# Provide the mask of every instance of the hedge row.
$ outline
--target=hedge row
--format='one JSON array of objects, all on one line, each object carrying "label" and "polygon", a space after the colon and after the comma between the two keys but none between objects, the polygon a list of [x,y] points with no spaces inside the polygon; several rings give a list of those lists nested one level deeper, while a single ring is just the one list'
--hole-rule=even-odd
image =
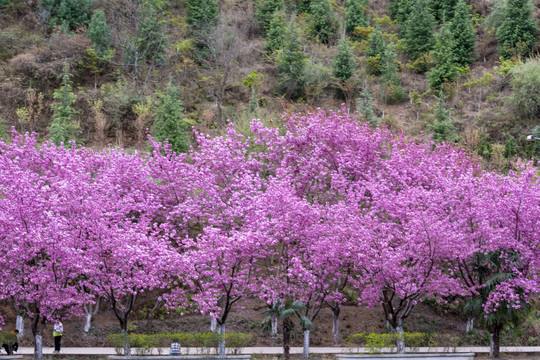
[{"label": "hedge row", "polygon": [[[359,333],[357,334],[352,334],[345,339],[347,345],[352,348],[367,347],[370,353],[380,353],[382,348],[395,347],[399,335],[395,333],[388,333],[380,334],[372,333],[368,334],[364,333]],[[432,333],[410,333],[407,332],[403,333],[405,345],[407,347],[413,348],[424,347],[434,347],[439,345],[437,335]]]},{"label": "hedge row", "polygon": [[157,350],[158,354],[161,354],[163,348],[169,348],[172,342],[179,342],[183,348],[196,348],[198,354],[210,355],[211,354],[217,354],[220,340],[224,338],[227,348],[231,349],[233,354],[239,354],[243,348],[248,347],[252,339],[252,335],[243,333],[227,333],[223,335],[213,332],[206,333],[171,333],[147,335],[145,334],[112,334],[107,337],[107,340],[111,346],[115,347],[117,353],[121,354],[125,342],[128,341],[130,346],[136,349],[137,355],[146,355],[152,353],[153,348]]}]

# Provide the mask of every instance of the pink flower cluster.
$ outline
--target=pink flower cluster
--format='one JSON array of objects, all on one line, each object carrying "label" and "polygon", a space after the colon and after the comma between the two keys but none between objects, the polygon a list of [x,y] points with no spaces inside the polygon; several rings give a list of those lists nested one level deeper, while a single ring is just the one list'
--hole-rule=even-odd
[{"label": "pink flower cluster", "polygon": [[250,136],[239,134],[231,126],[225,136],[213,138],[197,133],[197,145],[187,154],[174,154],[168,145],[153,143],[154,151],[145,157],[111,149],[98,152],[90,149],[57,147],[50,143],[37,144],[35,137],[15,135],[11,142],[0,142],[0,236],[3,255],[0,259],[0,298],[12,300],[25,307],[30,316],[52,319],[80,315],[84,304],[103,296],[112,306],[124,330],[137,295],[145,291],[158,291],[168,306],[184,312],[196,310],[216,318],[221,326],[241,299],[257,297],[271,304],[286,299],[301,300],[316,311],[327,304],[338,307],[345,299],[344,288],[349,285],[358,289],[359,303],[371,306],[382,304],[391,325],[397,328],[421,299],[427,296],[474,295],[483,284],[475,273],[474,255],[500,252],[505,272],[512,274],[493,291],[484,306],[488,313],[503,303],[515,306],[539,292],[540,248],[540,190],[536,168],[529,164],[507,175],[483,172],[473,158],[455,146],[418,142],[362,122],[344,112],[317,112],[285,118],[285,130],[266,127],[254,120]]}]

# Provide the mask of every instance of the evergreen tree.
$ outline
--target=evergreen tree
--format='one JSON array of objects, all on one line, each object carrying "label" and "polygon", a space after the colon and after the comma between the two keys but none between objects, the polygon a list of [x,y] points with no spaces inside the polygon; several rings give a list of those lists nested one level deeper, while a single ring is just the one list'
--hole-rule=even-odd
[{"label": "evergreen tree", "polygon": [[418,59],[421,55],[429,52],[433,49],[434,41],[434,36],[435,20],[429,9],[425,0],[417,0],[414,9],[405,24],[403,33],[407,51],[413,60]]},{"label": "evergreen tree", "polygon": [[166,138],[175,152],[187,152],[189,149],[189,136],[187,132],[188,125],[185,120],[183,103],[181,99],[180,89],[169,84],[167,88],[165,96],[161,99],[158,107],[156,111],[156,116],[153,123],[152,134],[157,141],[164,142]]},{"label": "evergreen tree", "polygon": [[264,47],[267,54],[271,54],[278,50],[282,48],[285,36],[286,27],[284,20],[285,16],[283,12],[275,12],[272,17],[267,30],[266,35],[265,43]]},{"label": "evergreen tree", "polygon": [[365,85],[357,100],[356,109],[361,119],[368,122],[373,126],[377,126],[377,120],[374,112],[372,108],[373,101],[374,101],[373,97]]},{"label": "evergreen tree", "polygon": [[401,80],[399,76],[399,64],[397,61],[397,56],[394,44],[392,43],[388,43],[382,56],[381,67],[382,78],[381,76],[382,83],[381,90],[384,101],[388,103],[395,103],[401,101],[404,97],[404,92],[401,86]]},{"label": "evergreen tree", "polygon": [[365,0],[346,0],[345,7],[345,13],[346,19],[345,30],[347,34],[351,35],[356,27],[365,27],[369,26],[369,21],[366,9],[368,2]]},{"label": "evergreen tree", "polygon": [[526,56],[530,56],[536,46],[538,34],[538,29],[537,22],[533,15],[533,5],[530,0],[508,0],[504,7],[502,24],[497,30],[496,34],[499,44],[499,53],[505,58],[509,58],[514,55]]},{"label": "evergreen tree", "polygon": [[312,0],[310,6],[310,14],[312,15],[313,23],[312,34],[314,38],[318,41],[322,43],[328,43],[330,39],[334,36],[336,29],[336,23],[334,13],[333,14],[332,6],[329,0]]},{"label": "evergreen tree", "polygon": [[456,6],[453,20],[452,21],[449,26],[453,39],[452,51],[455,57],[456,63],[463,66],[469,65],[474,61],[475,57],[474,52],[476,48],[476,36],[475,32],[467,4],[465,0],[459,0]]},{"label": "evergreen tree", "polygon": [[59,26],[64,31],[69,31],[74,30],[79,27],[88,25],[92,4],[92,0],[41,0],[41,7],[45,14],[49,15],[49,26]]},{"label": "evergreen tree", "polygon": [[366,52],[368,63],[368,67],[370,72],[375,75],[380,75],[382,72],[381,66],[386,45],[382,33],[377,26],[374,31],[372,31],[368,39],[368,44]]},{"label": "evergreen tree", "polygon": [[108,54],[111,47],[110,39],[111,37],[111,31],[108,25],[107,26],[105,15],[103,11],[99,10],[94,13],[92,17],[89,25],[87,34],[92,43],[92,47],[93,47],[98,55],[102,57]]},{"label": "evergreen tree", "polygon": [[396,20],[398,24],[402,26],[406,23],[416,4],[416,0],[392,0],[389,5],[389,12],[391,17]]},{"label": "evergreen tree", "polygon": [[68,141],[75,140],[79,132],[79,124],[74,121],[74,117],[78,112],[73,107],[73,105],[76,101],[76,95],[73,93],[70,80],[71,75],[68,67],[66,64],[60,77],[62,83],[61,88],[54,91],[53,96],[54,102],[50,105],[53,112],[52,121],[48,128],[49,134],[49,138],[58,146],[63,142],[65,145]]},{"label": "evergreen tree", "polygon": [[444,95],[441,91],[437,100],[437,105],[434,116],[435,121],[433,125],[429,125],[429,128],[433,135],[433,140],[436,142],[441,142],[448,141],[453,142],[457,141],[457,136],[455,132],[455,128],[451,121],[451,114],[450,110],[446,109],[444,98]]},{"label": "evergreen tree", "polygon": [[141,30],[141,35],[139,38],[139,46],[147,61],[152,61],[157,65],[164,65],[166,62],[166,57],[165,50],[168,44],[168,36],[165,34],[166,20],[162,13],[164,3],[159,0],[146,0],[142,15]]},{"label": "evergreen tree", "polygon": [[304,80],[303,75],[307,57],[304,51],[301,42],[301,36],[293,15],[287,29],[286,36],[284,40],[283,49],[278,55],[277,60],[277,67],[279,74],[277,85],[279,92],[291,98],[296,98],[302,95]]},{"label": "evergreen tree", "polygon": [[[7,9],[11,4],[11,0],[0,0],[0,9],[1,11],[5,11],[5,9]],[[2,15],[1,13],[0,15]]]},{"label": "evergreen tree", "polygon": [[338,54],[334,60],[333,69],[333,74],[335,78],[339,80],[342,84],[344,83],[355,75],[356,66],[357,66],[351,51],[351,47],[347,43],[345,39],[343,39],[338,46]]},{"label": "evergreen tree", "polygon": [[441,90],[444,84],[453,81],[458,74],[458,66],[456,63],[456,58],[452,50],[454,47],[454,42],[452,34],[449,30],[448,26],[444,25],[441,30],[440,34],[437,36],[436,47],[434,52],[434,56],[436,64],[435,67],[430,70],[428,74],[430,85],[433,89]]},{"label": "evergreen tree", "polygon": [[218,19],[218,4],[216,0],[188,0],[186,4],[187,11],[186,18],[187,23],[192,26],[193,30],[196,32],[200,31],[209,26],[215,25]]},{"label": "evergreen tree", "polygon": [[262,32],[265,34],[269,31],[271,21],[274,17],[275,13],[278,12],[284,8],[284,0],[257,0],[255,13],[256,15],[257,21]]},{"label": "evergreen tree", "polygon": [[435,18],[439,23],[451,21],[454,16],[455,7],[459,0],[430,0],[430,7],[433,14]]}]

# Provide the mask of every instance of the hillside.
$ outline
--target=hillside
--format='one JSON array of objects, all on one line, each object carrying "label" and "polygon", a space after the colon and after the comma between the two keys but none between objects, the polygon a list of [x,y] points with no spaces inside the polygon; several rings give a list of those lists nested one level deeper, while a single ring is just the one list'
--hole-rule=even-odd
[{"label": "hillside", "polygon": [[[286,79],[280,69],[284,56],[283,43],[267,50],[269,40],[265,30],[272,12],[272,0],[216,2],[211,24],[197,18],[197,5],[202,9],[209,4],[203,1],[146,1],[130,0],[104,1],[3,0],[0,18],[0,118],[6,132],[13,126],[18,132],[37,131],[43,139],[53,138],[52,132],[54,91],[63,87],[62,73],[64,68],[73,93],[72,111],[63,121],[73,122],[64,140],[75,139],[87,146],[101,147],[108,144],[143,149],[146,129],[159,139],[176,137],[159,128],[165,117],[158,108],[165,102],[168,84],[178,90],[177,131],[189,142],[191,125],[198,130],[218,134],[230,120],[240,129],[247,131],[250,119],[256,117],[277,124],[283,112],[299,112],[314,108],[337,109],[344,103],[350,111],[358,110],[365,116],[372,112],[376,122],[416,137],[434,133],[435,139],[447,137],[462,144],[496,168],[509,168],[519,160],[537,155],[539,144],[525,142],[525,138],[537,125],[536,110],[523,111],[523,106],[512,99],[512,71],[525,57],[509,56],[507,62],[501,58],[495,29],[489,26],[498,20],[485,21],[494,9],[490,1],[472,0],[469,8],[476,35],[475,49],[470,67],[461,66],[453,81],[445,81],[439,90],[430,86],[429,73],[418,73],[418,68],[437,66],[435,49],[415,65],[404,35],[404,24],[388,17],[389,1],[358,1],[364,21],[349,34],[347,27],[347,3],[341,1],[320,5],[329,12],[327,25],[317,23],[317,4],[310,7],[309,2],[275,2],[277,7],[296,14],[295,20],[303,63],[302,76],[295,80]],[[370,55],[370,37],[376,29],[380,29],[384,45],[393,44],[396,70],[392,86],[373,67],[381,66],[380,59]],[[353,61],[352,76],[345,82],[336,78],[335,62],[339,40],[346,31]],[[282,30],[289,33],[289,20],[282,18]],[[97,12],[104,16],[101,22],[95,20],[89,21]],[[155,28],[144,30],[144,21],[153,22]],[[369,104],[368,108],[357,105],[359,99]],[[539,12],[537,7],[534,12],[535,23]],[[145,46],[133,46],[137,41]]]}]

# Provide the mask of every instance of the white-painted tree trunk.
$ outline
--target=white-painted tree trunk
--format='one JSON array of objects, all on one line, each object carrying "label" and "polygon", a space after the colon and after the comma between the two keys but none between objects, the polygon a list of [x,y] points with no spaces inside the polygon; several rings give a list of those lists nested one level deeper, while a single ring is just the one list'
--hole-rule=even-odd
[{"label": "white-painted tree trunk", "polygon": [[88,333],[91,327],[92,313],[90,312],[86,312],[85,317],[85,321],[84,332],[87,333]]},{"label": "white-painted tree trunk", "polygon": [[490,357],[493,357],[494,355],[495,346],[494,341],[494,333],[490,333]]},{"label": "white-painted tree trunk", "polygon": [[217,328],[217,319],[213,318],[211,318],[210,329],[211,331],[215,332]]},{"label": "white-painted tree trunk", "polygon": [[332,329],[332,333],[335,345],[339,344],[338,343],[339,337],[339,312],[333,311],[332,314],[333,314]]},{"label": "white-painted tree trunk", "polygon": [[41,334],[37,334],[36,333],[34,342],[35,340],[34,358],[35,360],[39,360],[43,359],[43,345],[42,336]]},{"label": "white-painted tree trunk", "polygon": [[17,335],[17,339],[20,341],[24,336],[25,332],[24,327],[24,316],[22,315],[17,315],[16,318],[16,324],[15,328],[20,332]]},{"label": "white-painted tree trunk", "polygon": [[218,328],[218,332],[221,336],[219,343],[219,347],[218,352],[219,357],[223,357],[224,358],[226,354],[225,341],[224,335],[225,333],[225,324],[221,324]]},{"label": "white-painted tree trunk", "polygon": [[472,331],[474,327],[474,319],[473,317],[469,317],[467,320],[466,327],[466,333],[468,333]]},{"label": "white-painted tree trunk", "polygon": [[308,359],[309,357],[310,337],[310,330],[304,330],[303,347],[303,357],[304,359]]},{"label": "white-painted tree trunk", "polygon": [[272,315],[271,318],[271,334],[273,337],[277,337],[278,335],[278,319],[277,315]]},{"label": "white-painted tree trunk", "polygon": [[123,356],[130,356],[131,354],[131,349],[129,340],[128,333],[126,329],[122,329],[121,333],[126,336],[125,337],[123,346],[124,352]]},{"label": "white-painted tree trunk", "polygon": [[401,354],[405,353],[405,348],[404,333],[403,328],[401,324],[399,324],[396,328],[396,332],[398,335],[398,337],[396,343],[397,349],[397,353]]}]

